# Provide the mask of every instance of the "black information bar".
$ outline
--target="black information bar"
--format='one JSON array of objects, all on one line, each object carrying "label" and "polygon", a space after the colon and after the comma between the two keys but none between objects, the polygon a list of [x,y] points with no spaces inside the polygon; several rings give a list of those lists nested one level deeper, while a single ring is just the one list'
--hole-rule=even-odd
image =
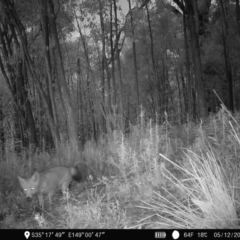
[{"label": "black information bar", "polygon": [[170,229],[164,230],[157,229],[151,230],[133,230],[129,229],[119,230],[90,230],[71,230],[67,229],[55,230],[38,230],[40,229],[32,230],[21,230],[7,229],[5,230],[0,230],[0,239],[18,239],[16,240],[27,239],[31,240],[34,239],[104,239],[123,238],[127,238],[134,239],[132,238],[141,239],[179,239],[235,239],[240,238],[240,229],[232,230],[234,229],[228,230],[179,230]]}]

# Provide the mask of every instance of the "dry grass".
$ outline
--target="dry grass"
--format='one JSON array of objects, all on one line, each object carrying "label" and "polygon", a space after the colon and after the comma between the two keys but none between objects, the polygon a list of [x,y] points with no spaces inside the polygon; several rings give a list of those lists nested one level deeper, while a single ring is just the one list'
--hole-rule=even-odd
[{"label": "dry grass", "polygon": [[[198,124],[188,123],[181,126],[172,126],[169,122],[166,114],[164,124],[158,125],[147,119],[142,110],[138,123],[134,126],[130,126],[130,132],[128,136],[123,135],[120,131],[114,131],[101,138],[98,143],[88,142],[85,146],[84,151],[80,153],[74,148],[62,143],[55,153],[24,151],[16,155],[11,144],[6,149],[6,160],[0,162],[0,185],[2,194],[0,198],[6,198],[7,206],[2,208],[10,210],[4,215],[1,211],[0,216],[5,219],[2,227],[19,228],[26,226],[34,228],[163,228],[238,228],[239,198],[240,194],[238,186],[240,185],[239,172],[240,140],[239,113],[233,116],[223,107],[217,114]],[[40,171],[56,165],[73,165],[80,163],[84,178],[83,183],[72,186],[70,195],[64,196],[56,194],[55,198],[47,211],[42,215],[34,211],[30,212],[31,206],[27,204],[20,191],[16,175],[28,176],[36,170]]]}]

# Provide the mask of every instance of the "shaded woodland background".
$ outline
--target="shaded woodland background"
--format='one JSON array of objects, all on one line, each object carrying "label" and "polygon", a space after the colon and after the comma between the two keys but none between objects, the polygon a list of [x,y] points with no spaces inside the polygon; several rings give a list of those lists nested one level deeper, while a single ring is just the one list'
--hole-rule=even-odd
[{"label": "shaded woodland background", "polygon": [[154,1],[146,0],[88,0],[84,1],[48,0],[0,0],[0,126],[1,156],[3,156],[5,146],[13,142],[17,152],[26,147],[45,149],[54,148],[62,141],[68,141],[79,149],[89,140],[98,141],[99,137],[118,129],[125,133],[130,132],[130,126],[137,124],[143,110],[148,119],[160,124],[167,118],[169,122],[179,125],[191,121],[197,121],[218,110],[222,101],[231,112],[238,111],[240,107],[239,97],[240,77],[239,67],[240,61],[240,15],[239,0],[158,0]]},{"label": "shaded woodland background", "polygon": [[[240,15],[239,0],[71,0],[0,0],[0,229],[72,228],[85,229],[103,228],[136,229],[195,228],[240,229],[240,99],[239,95],[240,81]],[[46,195],[44,205],[46,209],[39,214],[37,197],[29,203],[19,184],[17,176],[27,179],[35,172],[42,172],[59,165],[68,166],[77,166],[83,178],[80,183],[73,183],[68,194],[55,193],[50,200]]]}]

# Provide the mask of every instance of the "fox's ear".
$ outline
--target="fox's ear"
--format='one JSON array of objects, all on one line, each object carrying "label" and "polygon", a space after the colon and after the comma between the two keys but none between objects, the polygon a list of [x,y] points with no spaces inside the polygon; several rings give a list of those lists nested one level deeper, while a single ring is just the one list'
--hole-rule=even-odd
[{"label": "fox's ear", "polygon": [[24,179],[19,176],[18,177],[19,183],[22,185],[25,181],[25,179]]},{"label": "fox's ear", "polygon": [[40,180],[39,179],[39,174],[40,173],[36,172],[32,175],[31,180],[36,181]]}]

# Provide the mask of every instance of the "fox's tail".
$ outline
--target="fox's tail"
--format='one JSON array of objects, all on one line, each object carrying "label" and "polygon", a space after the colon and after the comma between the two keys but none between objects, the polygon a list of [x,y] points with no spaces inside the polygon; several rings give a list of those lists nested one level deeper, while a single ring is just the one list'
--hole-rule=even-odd
[{"label": "fox's tail", "polygon": [[75,181],[80,182],[82,180],[82,176],[81,171],[80,171],[78,166],[74,166],[76,167],[71,167],[70,170],[72,177]]}]

